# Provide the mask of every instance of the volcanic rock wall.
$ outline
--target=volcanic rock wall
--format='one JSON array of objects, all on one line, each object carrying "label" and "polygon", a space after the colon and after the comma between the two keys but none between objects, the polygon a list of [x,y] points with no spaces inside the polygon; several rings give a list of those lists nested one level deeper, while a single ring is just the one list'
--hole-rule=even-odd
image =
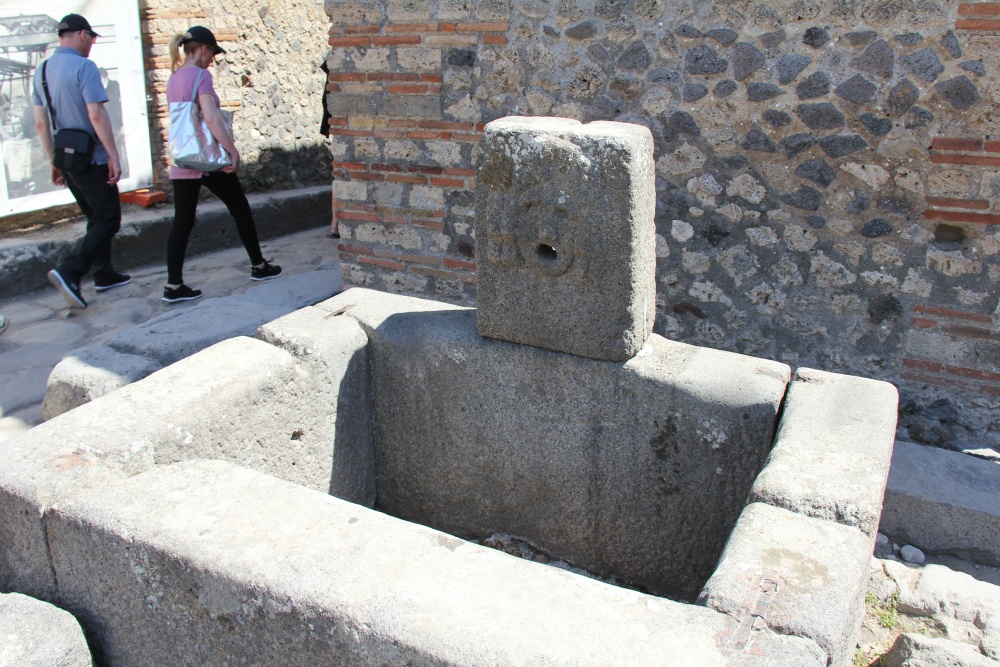
[{"label": "volcanic rock wall", "polygon": [[323,45],[328,25],[320,0],[236,0],[230,3],[217,0],[140,0],[140,17],[144,46],[155,188],[171,189],[167,173],[167,136],[169,117],[165,91],[170,72],[169,37],[194,25],[209,26],[227,53],[216,58],[212,73],[223,108],[234,112],[234,135],[241,153],[243,184],[246,189],[263,190],[315,185],[329,180],[329,158],[328,139],[320,134],[325,73],[320,69],[326,50]]}]

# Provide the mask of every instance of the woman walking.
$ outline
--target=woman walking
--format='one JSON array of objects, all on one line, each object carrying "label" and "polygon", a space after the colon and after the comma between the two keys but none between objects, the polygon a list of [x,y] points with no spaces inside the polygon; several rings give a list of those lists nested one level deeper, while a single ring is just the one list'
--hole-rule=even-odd
[{"label": "woman walking", "polygon": [[251,209],[236,173],[241,159],[221,115],[218,95],[214,91],[212,74],[207,71],[218,54],[225,53],[210,30],[201,26],[193,26],[186,33],[175,35],[169,40],[173,73],[167,83],[167,103],[189,102],[195,97],[209,130],[232,159],[231,165],[218,171],[206,172],[171,165],[170,174],[174,192],[175,216],[168,242],[167,253],[168,280],[163,292],[163,301],[170,303],[200,298],[202,292],[183,283],[183,265],[188,241],[195,222],[195,215],[200,188],[203,184],[224,203],[235,221],[238,233],[251,261],[251,280],[264,280],[277,277],[282,269],[263,258]]}]

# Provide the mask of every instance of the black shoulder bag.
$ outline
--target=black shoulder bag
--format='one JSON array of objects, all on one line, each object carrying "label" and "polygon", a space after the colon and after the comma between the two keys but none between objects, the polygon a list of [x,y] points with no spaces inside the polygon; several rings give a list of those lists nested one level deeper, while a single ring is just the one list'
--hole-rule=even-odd
[{"label": "black shoulder bag", "polygon": [[47,60],[42,67],[42,85],[45,95],[52,123],[54,148],[53,166],[63,171],[78,172],[85,171],[91,163],[96,140],[89,132],[83,129],[73,128],[56,129],[56,113],[52,103],[47,84],[46,75]]}]

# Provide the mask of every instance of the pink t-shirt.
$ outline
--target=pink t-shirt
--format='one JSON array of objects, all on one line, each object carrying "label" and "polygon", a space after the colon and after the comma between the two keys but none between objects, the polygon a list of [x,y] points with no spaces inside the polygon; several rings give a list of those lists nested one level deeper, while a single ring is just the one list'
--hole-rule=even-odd
[{"label": "pink t-shirt", "polygon": [[[195,82],[200,71],[202,76],[198,84],[197,97],[208,94],[214,97],[218,106],[221,102],[213,87],[213,79],[211,74],[208,70],[195,67],[183,67],[172,73],[167,84],[167,99],[168,103],[191,101]],[[197,179],[202,177],[205,172],[173,166],[171,166],[169,173],[170,179]]]}]

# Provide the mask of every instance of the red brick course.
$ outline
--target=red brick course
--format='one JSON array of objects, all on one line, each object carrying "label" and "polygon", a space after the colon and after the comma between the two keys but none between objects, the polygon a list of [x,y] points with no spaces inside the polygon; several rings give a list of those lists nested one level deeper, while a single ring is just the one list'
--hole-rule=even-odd
[{"label": "red brick course", "polygon": [[931,220],[942,220],[954,222],[965,222],[989,225],[1000,224],[1000,215],[994,214],[984,214],[955,211],[949,211],[933,209],[928,209],[924,211],[924,218]]},{"label": "red brick course", "polygon": [[1000,31],[1000,21],[996,20],[963,20],[961,19],[956,21],[955,25],[956,29],[962,30],[985,31]]},{"label": "red brick course", "polygon": [[968,4],[959,4],[958,11],[959,15],[966,16],[995,15],[1000,15],[1000,4],[992,3],[978,3],[974,4],[970,3]]},{"label": "red brick course", "polygon": [[939,138],[932,139],[932,150],[955,151],[981,151],[983,147],[983,140],[980,138]]},{"label": "red brick course", "polygon": [[926,200],[929,205],[938,207],[955,208],[976,209],[985,210],[990,208],[990,203],[984,200],[963,199],[957,198],[931,197],[927,197]]},{"label": "red brick course", "polygon": [[985,314],[962,311],[933,306],[919,304],[915,306],[915,312],[943,317],[967,320],[991,324],[992,320],[991,316]]},{"label": "red brick course", "polygon": [[936,153],[931,155],[931,162],[941,164],[961,164],[987,166],[1000,166],[1000,157],[979,156],[969,155],[941,154]]}]

